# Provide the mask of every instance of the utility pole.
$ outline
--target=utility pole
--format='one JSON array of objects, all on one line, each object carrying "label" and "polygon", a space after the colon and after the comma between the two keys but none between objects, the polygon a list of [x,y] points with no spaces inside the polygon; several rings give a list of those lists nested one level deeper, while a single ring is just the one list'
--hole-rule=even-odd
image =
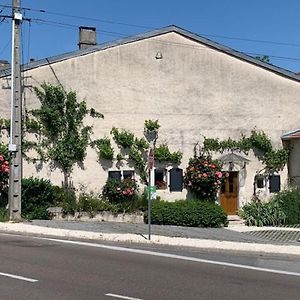
[{"label": "utility pole", "polygon": [[22,137],[22,100],[21,79],[20,56],[20,30],[22,19],[20,4],[20,0],[12,0],[12,50],[11,73],[11,113],[10,136],[9,148],[10,156],[9,190],[9,217],[10,221],[21,221],[21,191],[22,169],[22,151],[21,147]]}]

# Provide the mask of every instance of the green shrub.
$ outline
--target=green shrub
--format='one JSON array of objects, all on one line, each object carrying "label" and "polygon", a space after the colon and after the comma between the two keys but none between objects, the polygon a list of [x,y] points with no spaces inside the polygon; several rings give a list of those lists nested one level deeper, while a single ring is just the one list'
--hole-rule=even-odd
[{"label": "green shrub", "polygon": [[240,217],[244,219],[246,225],[251,226],[275,226],[285,224],[286,216],[284,212],[277,201],[262,202],[254,198],[252,201],[246,204],[240,209],[239,213]]},{"label": "green shrub", "polygon": [[128,178],[122,181],[113,179],[108,179],[102,191],[102,196],[106,199],[112,203],[118,203],[127,202],[134,199],[137,195],[138,190],[138,186],[135,180],[131,179],[132,178]]},{"label": "green shrub", "polygon": [[30,177],[31,178],[26,178],[22,180],[22,217],[28,219],[48,219],[48,215],[47,208],[54,205],[58,199],[57,198],[57,190],[52,184],[49,180],[42,179]]},{"label": "green shrub", "polygon": [[[227,220],[227,216],[223,210],[220,206],[214,203],[206,201],[192,200],[180,200],[175,202],[157,201],[153,201],[152,205],[151,214],[151,221],[153,224],[164,225],[191,226],[189,227],[216,227],[227,226],[228,222]],[[145,222],[148,222],[148,217],[146,212],[145,217]]]},{"label": "green shrub", "polygon": [[289,188],[291,189],[284,190],[273,196],[272,201],[273,201],[279,205],[281,209],[284,213],[286,217],[285,222],[285,224],[289,225],[300,224],[300,188]]},{"label": "green shrub", "polygon": [[63,213],[67,214],[71,214],[74,215],[78,208],[76,199],[75,190],[71,188],[70,188],[66,191],[62,189],[62,200],[57,204],[63,208]]},{"label": "green shrub", "polygon": [[8,211],[6,208],[1,207],[0,210],[0,222],[5,222],[9,220]]}]

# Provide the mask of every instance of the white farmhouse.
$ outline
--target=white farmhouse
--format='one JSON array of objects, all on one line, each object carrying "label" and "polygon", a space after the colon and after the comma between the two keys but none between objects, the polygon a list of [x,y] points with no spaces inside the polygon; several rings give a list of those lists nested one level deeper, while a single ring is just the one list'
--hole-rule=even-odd
[{"label": "white farmhouse", "polygon": [[[253,128],[264,131],[271,139],[274,147],[282,148],[282,139],[291,150],[288,166],[280,174],[276,174],[267,180],[255,181],[255,174],[264,167],[251,151],[247,156],[242,153],[214,154],[224,160],[224,170],[229,171],[229,175],[221,193],[221,202],[228,213],[233,213],[244,203],[250,200],[255,190],[262,195],[267,196],[285,186],[289,179],[300,184],[300,134],[297,130],[300,122],[300,78],[294,73],[256,59],[175,26],[171,26],[137,36],[103,44],[96,45],[94,29],[81,27],[80,50],[32,62],[23,66],[24,88],[24,108],[29,109],[37,106],[38,102],[31,87],[38,86],[44,82],[63,85],[66,90],[76,90],[79,99],[85,99],[89,106],[104,114],[104,120],[93,119],[94,138],[108,137],[113,126],[129,130],[139,137],[143,137],[143,126],[146,119],[159,120],[160,127],[158,144],[167,143],[172,151],[183,151],[183,158],[181,164],[177,166],[156,164],[156,180],[163,180],[168,184],[156,193],[166,200],[185,199],[187,192],[182,186],[182,175],[192,154],[195,143],[204,141],[202,136],[223,139],[231,138],[239,139],[242,134],[249,135]],[[90,189],[100,191],[109,176],[121,177],[139,176],[131,163],[119,165],[116,161],[99,164],[96,152],[90,148],[83,169],[76,168],[71,176],[75,186],[83,183]],[[0,97],[1,101],[0,116],[9,118],[10,114],[10,69],[0,70]],[[31,176],[47,177],[57,184],[61,183],[62,175],[46,166],[38,172],[33,164],[24,164],[24,177]]]}]

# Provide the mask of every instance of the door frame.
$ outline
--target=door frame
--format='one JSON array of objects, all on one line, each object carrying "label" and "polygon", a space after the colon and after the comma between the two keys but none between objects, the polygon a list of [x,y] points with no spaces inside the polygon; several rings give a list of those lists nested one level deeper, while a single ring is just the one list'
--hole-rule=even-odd
[{"label": "door frame", "polygon": [[219,203],[220,205],[228,215],[233,215],[237,214],[240,206],[239,199],[239,195],[240,189],[239,185],[240,175],[240,171],[226,171],[226,173],[233,173],[237,174],[237,179],[236,183],[237,187],[235,188],[237,188],[236,197],[236,213],[230,213],[225,210],[221,204],[221,198],[222,190],[220,190],[219,197]]}]

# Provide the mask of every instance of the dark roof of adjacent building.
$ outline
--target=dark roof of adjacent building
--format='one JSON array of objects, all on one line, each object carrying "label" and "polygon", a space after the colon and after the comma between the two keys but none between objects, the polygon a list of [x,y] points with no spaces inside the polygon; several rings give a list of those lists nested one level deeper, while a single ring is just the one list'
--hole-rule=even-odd
[{"label": "dark roof of adjacent building", "polygon": [[298,129],[284,133],[281,137],[282,140],[298,139],[300,138],[300,137],[300,128]]},{"label": "dark roof of adjacent building", "polygon": [[[174,32],[194,41],[198,42],[218,51],[225,53],[231,56],[255,65],[284,77],[300,82],[300,76],[292,72],[268,63],[259,60],[255,58],[213,41],[173,25],[142,34],[114,41],[96,45],[88,48],[74,51],[51,57],[35,61],[25,64],[22,68],[24,71],[40,67],[41,66],[50,64],[73,58],[78,57],[92,53],[121,45],[123,45],[169,33]],[[0,77],[10,75],[10,69],[0,70]]]}]

